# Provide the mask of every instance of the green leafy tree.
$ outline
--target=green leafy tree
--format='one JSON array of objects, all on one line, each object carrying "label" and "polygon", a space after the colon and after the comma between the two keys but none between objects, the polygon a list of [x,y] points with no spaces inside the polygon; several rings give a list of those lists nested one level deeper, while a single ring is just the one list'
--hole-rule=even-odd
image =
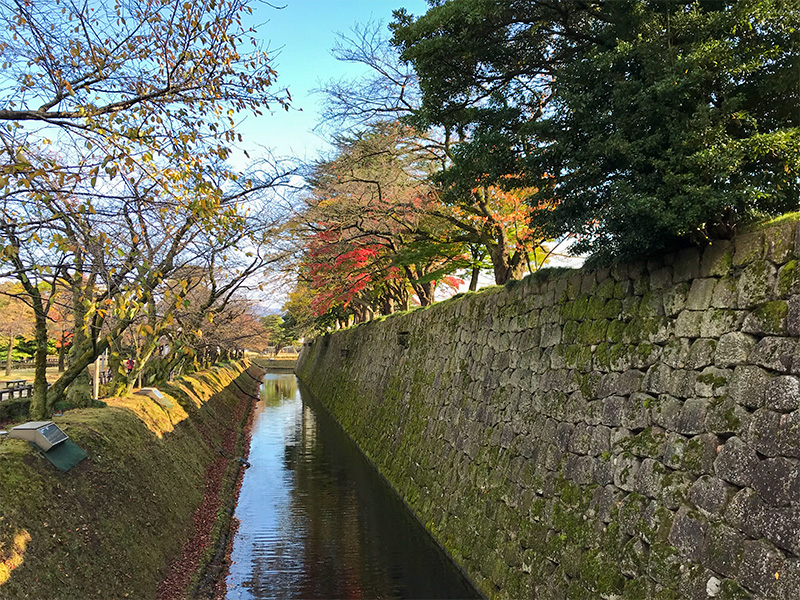
[{"label": "green leafy tree", "polygon": [[632,257],[670,247],[678,237],[701,243],[708,238],[727,236],[737,224],[762,214],[774,214],[797,209],[800,201],[800,4],[795,0],[685,2],[632,1],[600,3],[584,18],[571,38],[559,42],[567,59],[559,68],[553,83],[557,107],[544,124],[541,166],[558,176],[542,194],[559,201],[551,222],[560,230],[569,230],[582,235],[576,250],[591,251],[597,258]]},{"label": "green leafy tree", "polygon": [[277,315],[268,315],[261,318],[261,323],[268,336],[268,342],[274,349],[275,355],[282,348],[288,345],[292,345],[298,341],[298,337],[292,326],[296,323],[290,315],[281,316]]},{"label": "green leafy tree", "polygon": [[800,7],[797,0],[657,1],[647,0],[526,2],[512,0],[456,0],[434,3],[425,15],[415,18],[400,10],[394,18],[395,42],[417,71],[423,96],[420,118],[459,130],[474,131],[471,144],[463,146],[451,172],[453,179],[469,185],[485,169],[499,186],[503,177],[537,187],[532,202],[555,209],[534,212],[554,237],[570,232],[580,238],[574,249],[601,258],[636,256],[666,248],[681,237],[697,241],[730,233],[734,225],[760,213],[773,214],[798,207],[800,68]]}]

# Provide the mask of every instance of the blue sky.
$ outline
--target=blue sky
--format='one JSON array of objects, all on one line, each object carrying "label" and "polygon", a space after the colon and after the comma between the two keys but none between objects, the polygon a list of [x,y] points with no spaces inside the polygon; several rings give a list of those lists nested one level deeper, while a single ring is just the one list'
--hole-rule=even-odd
[{"label": "blue sky", "polygon": [[393,10],[404,7],[412,14],[419,15],[427,11],[425,0],[284,0],[274,5],[285,7],[277,10],[264,3],[254,4],[254,23],[257,27],[258,36],[270,50],[279,52],[274,64],[278,74],[276,86],[288,88],[293,98],[293,108],[287,113],[277,106],[260,118],[248,117],[241,130],[245,138],[245,146],[252,157],[258,145],[271,148],[277,156],[292,156],[311,159],[328,146],[319,136],[310,131],[318,123],[321,98],[309,92],[330,79],[357,73],[356,67],[338,62],[331,55],[330,51],[336,40],[336,32],[348,32],[355,23],[365,23],[371,20],[389,24]]}]

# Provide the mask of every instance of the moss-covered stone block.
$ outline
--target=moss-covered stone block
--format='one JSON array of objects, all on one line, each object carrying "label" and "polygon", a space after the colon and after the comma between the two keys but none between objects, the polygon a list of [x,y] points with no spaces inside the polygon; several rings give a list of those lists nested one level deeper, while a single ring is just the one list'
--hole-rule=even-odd
[{"label": "moss-covered stone block", "polygon": [[615,290],[617,283],[613,278],[607,278],[600,283],[597,287],[594,292],[595,295],[606,299],[613,298],[615,295]]},{"label": "moss-covered stone block", "polygon": [[738,267],[745,266],[762,259],[766,256],[767,247],[765,235],[763,231],[757,231],[751,233],[739,235],[735,240],[735,250],[733,258],[733,266]]},{"label": "moss-covered stone block", "polygon": [[778,284],[777,291],[779,297],[784,298],[790,295],[800,294],[800,270],[797,261],[793,259],[781,267],[778,272]]},{"label": "moss-covered stone block", "polygon": [[684,310],[676,318],[674,329],[675,335],[679,337],[690,338],[695,338],[700,337],[701,324],[706,313],[703,311],[696,311]]},{"label": "moss-covered stone block", "polygon": [[711,307],[716,308],[737,308],[737,291],[738,279],[734,277],[724,277],[717,280],[714,286],[711,301]]},{"label": "moss-covered stone block", "polygon": [[774,299],[777,280],[777,268],[767,261],[759,260],[749,264],[741,273],[737,287],[737,308],[750,308],[768,301]]},{"label": "moss-covered stone block", "polygon": [[767,242],[767,259],[777,264],[782,264],[795,256],[795,244],[796,222],[788,222],[771,228],[765,231],[765,235]]},{"label": "moss-covered stone block", "polygon": [[703,279],[696,279],[691,282],[691,286],[686,301],[686,308],[693,310],[705,310],[711,306],[714,290],[718,280],[714,278],[705,278]]},{"label": "moss-covered stone block", "polygon": [[584,319],[591,320],[602,319],[606,303],[606,299],[599,296],[591,296],[589,299],[585,314]]},{"label": "moss-covered stone block", "polygon": [[700,268],[700,277],[710,277],[714,276],[721,277],[728,275],[733,265],[733,244],[725,239],[711,242],[704,250]]},{"label": "moss-covered stone block", "polygon": [[623,309],[621,300],[613,298],[607,301],[603,309],[601,314],[603,318],[608,319],[616,319],[620,318]]},{"label": "moss-covered stone block", "polygon": [[624,344],[613,344],[609,353],[610,368],[614,371],[625,371],[632,368],[634,364],[633,360],[636,353],[636,346]]},{"label": "moss-covered stone block", "polygon": [[689,282],[681,282],[666,290],[663,295],[663,299],[664,311],[666,315],[671,317],[675,316],[686,307],[686,303],[690,288]]},{"label": "moss-covered stone block", "polygon": [[611,369],[611,351],[612,345],[608,343],[599,343],[594,353],[593,365],[595,370],[607,372]]},{"label": "moss-covered stone block", "polygon": [[738,331],[746,316],[747,312],[743,310],[725,309],[712,309],[714,310],[701,311],[700,336],[708,338],[716,338],[733,331]]},{"label": "moss-covered stone block", "polygon": [[584,555],[580,570],[580,579],[591,591],[604,596],[609,596],[621,593],[624,589],[625,577],[620,573],[618,561],[607,555],[601,550],[596,549],[588,552]]},{"label": "moss-covered stone block", "polygon": [[651,290],[643,295],[639,305],[638,315],[642,317],[647,317],[660,316],[664,314],[664,294],[666,293],[661,290]]},{"label": "moss-covered stone block", "polygon": [[623,341],[623,336],[627,326],[623,320],[611,320],[608,325],[606,336],[606,341],[613,343],[618,343]]},{"label": "moss-covered stone block", "polygon": [[758,306],[745,317],[742,326],[742,331],[746,333],[761,335],[782,335],[786,333],[786,320],[788,313],[788,305],[786,301],[780,300],[766,302]]}]

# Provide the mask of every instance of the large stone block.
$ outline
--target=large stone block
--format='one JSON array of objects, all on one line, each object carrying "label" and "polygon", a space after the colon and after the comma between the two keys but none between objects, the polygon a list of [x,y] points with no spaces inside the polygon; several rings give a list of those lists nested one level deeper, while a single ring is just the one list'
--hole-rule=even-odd
[{"label": "large stone block", "polygon": [[556,323],[546,323],[541,326],[541,338],[540,343],[543,348],[548,348],[560,343],[561,339],[561,326]]},{"label": "large stone block", "polygon": [[638,392],[631,395],[624,403],[624,407],[620,424],[629,429],[642,429],[651,425],[650,408],[654,401],[654,397]]},{"label": "large stone block", "polygon": [[762,505],[760,509],[756,514],[756,529],[760,534],[779,548],[790,552],[797,556],[800,552],[800,530],[797,526],[800,518],[800,508],[778,508]]},{"label": "large stone block", "polygon": [[696,279],[692,281],[690,290],[686,299],[686,308],[690,310],[706,310],[711,306],[714,290],[718,280],[714,278],[707,278],[705,279]]},{"label": "large stone block", "polygon": [[765,234],[767,245],[767,259],[777,264],[781,264],[796,256],[795,250],[796,226],[796,222],[791,222],[771,227]]},{"label": "large stone block", "polygon": [[766,504],[776,507],[788,506],[792,500],[800,500],[800,472],[797,461],[781,457],[762,460],[752,469],[752,486]]},{"label": "large stone block", "polygon": [[734,496],[730,501],[724,515],[724,521],[743,533],[749,538],[756,539],[763,537],[760,528],[760,516],[763,509],[764,505],[754,490],[746,487],[738,492]]},{"label": "large stone block", "polygon": [[786,414],[777,413],[766,409],[760,409],[753,414],[748,430],[747,441],[755,450],[764,455],[770,457],[782,456],[796,458],[800,458],[800,419],[800,411],[796,411]]},{"label": "large stone block", "polygon": [[728,577],[736,577],[743,557],[745,537],[734,529],[722,523],[711,524],[708,532],[705,546],[703,550],[703,564],[715,572]]},{"label": "large stone block", "polygon": [[737,288],[737,305],[739,309],[750,308],[774,299],[777,280],[777,268],[767,261],[757,261],[747,266],[740,276]]},{"label": "large stone block", "polygon": [[669,541],[679,552],[685,558],[694,562],[701,562],[705,543],[705,539],[708,528],[708,521],[702,514],[691,510],[687,507],[682,507],[675,516],[669,535]]},{"label": "large stone block", "polygon": [[745,318],[742,324],[742,332],[760,335],[785,335],[788,310],[787,302],[783,300],[775,300],[760,305],[754,308]]},{"label": "large stone block", "polygon": [[719,367],[730,367],[745,364],[750,353],[756,344],[756,338],[741,332],[731,332],[723,335],[719,338],[716,348],[714,358],[714,364]]},{"label": "large stone block", "polygon": [[613,477],[614,485],[620,489],[630,492],[634,490],[637,474],[641,465],[641,460],[635,457],[618,454],[612,457],[613,473]]},{"label": "large stone block", "polygon": [[706,416],[705,427],[708,432],[720,435],[731,435],[742,436],[747,430],[749,426],[750,414],[746,409],[729,398],[722,397],[711,401]]},{"label": "large stone block", "polygon": [[691,348],[691,340],[684,338],[674,338],[667,343],[663,349],[661,362],[674,369],[681,369],[685,368],[687,359]]},{"label": "large stone block", "polygon": [[710,244],[704,249],[699,273],[701,277],[719,276],[723,277],[729,273],[733,264],[733,245],[730,241],[724,240],[719,240]]},{"label": "large stone block", "polygon": [[674,327],[674,332],[677,337],[688,338],[697,338],[701,336],[701,325],[706,312],[698,311],[684,310],[677,316]]},{"label": "large stone block", "polygon": [[673,279],[675,283],[694,280],[699,277],[700,271],[700,250],[697,248],[689,248],[681,251],[676,255],[673,267]]},{"label": "large stone block", "polygon": [[649,281],[650,289],[656,290],[670,287],[673,283],[672,270],[671,266],[665,266],[651,271]]},{"label": "large stone block", "polygon": [[765,389],[764,398],[764,404],[766,408],[779,412],[791,412],[800,408],[800,381],[797,377],[791,376],[778,376],[769,381]]},{"label": "large stone block", "polygon": [[778,600],[794,600],[800,597],[800,561],[796,558],[786,559],[781,566],[780,570],[775,572],[774,585],[768,597]]},{"label": "large stone block", "polygon": [[767,248],[764,231],[757,231],[752,233],[739,235],[735,240],[735,250],[733,258],[733,265],[739,267],[765,258]]},{"label": "large stone block", "polygon": [[728,385],[728,395],[735,402],[743,406],[753,408],[757,408],[763,406],[764,400],[764,391],[770,380],[771,376],[764,370],[758,366],[746,365],[735,367],[733,375]]},{"label": "large stone block", "polygon": [[669,431],[676,431],[679,426],[679,422],[683,407],[683,403],[674,397],[667,394],[661,394],[654,405],[651,412],[652,417],[655,424]]},{"label": "large stone block", "polygon": [[686,361],[686,368],[691,369],[701,369],[709,365],[713,364],[717,345],[717,340],[705,338],[701,338],[694,341],[691,346],[689,354]]},{"label": "large stone block", "polygon": [[687,299],[689,294],[690,286],[689,282],[685,282],[676,284],[665,290],[662,298],[664,306],[664,314],[669,317],[674,317],[687,307]]},{"label": "large stone block", "polygon": [[633,369],[624,372],[616,379],[615,392],[620,395],[629,395],[640,390],[642,386],[642,381],[645,374],[638,370]]},{"label": "large stone block", "polygon": [[737,486],[744,487],[751,485],[754,470],[758,464],[758,459],[754,449],[737,437],[731,437],[721,449],[714,463],[714,472],[720,478]]},{"label": "large stone block", "polygon": [[702,318],[700,328],[700,333],[701,337],[717,338],[727,333],[739,330],[746,315],[746,311],[729,309],[712,309],[702,312]]},{"label": "large stone block", "polygon": [[659,461],[647,457],[643,461],[636,475],[634,482],[634,490],[639,493],[650,498],[657,498],[660,494],[663,484],[663,480],[668,471],[666,467]]},{"label": "large stone block", "polygon": [[695,371],[680,369],[672,372],[668,389],[668,393],[674,397],[683,398],[687,398],[694,395],[698,375]]},{"label": "large stone block", "polygon": [[588,453],[593,456],[597,456],[610,451],[611,449],[611,444],[610,440],[611,432],[611,428],[601,425],[599,425],[591,428],[591,435],[589,445]]},{"label": "large stone block", "polygon": [[674,469],[681,469],[688,440],[685,436],[672,432],[667,435],[667,441],[664,448],[663,460],[666,465]]},{"label": "large stone block", "polygon": [[737,287],[738,282],[736,278],[730,276],[717,280],[712,294],[711,307],[715,308],[732,309],[738,308],[737,303],[738,292]]},{"label": "large stone block", "polygon": [[684,402],[678,422],[677,427],[677,432],[686,435],[695,435],[703,432],[704,428],[707,411],[709,407],[709,401],[704,398],[690,398]]},{"label": "large stone block", "polygon": [[696,475],[714,473],[714,466],[719,450],[721,442],[719,438],[712,434],[705,433],[700,435],[695,436],[689,439],[683,451],[683,456],[681,462],[681,469]]},{"label": "large stone block", "polygon": [[669,388],[669,384],[672,372],[672,368],[660,362],[658,362],[649,368],[642,383],[642,387],[643,391],[653,394],[659,394],[666,393]]},{"label": "large stone block", "polygon": [[696,378],[695,394],[701,397],[720,397],[726,395],[728,383],[732,377],[733,371],[728,369],[721,369],[717,367],[709,366],[704,369]]},{"label": "large stone block", "polygon": [[728,503],[735,493],[736,488],[719,478],[711,475],[701,475],[692,485],[689,491],[688,498],[693,505],[700,510],[710,515],[721,515],[725,509]]},{"label": "large stone block", "polygon": [[[784,554],[768,541],[763,539],[757,540],[746,540],[743,544],[743,552],[738,575],[739,581],[748,589],[766,598],[776,599],[775,590],[776,584],[780,579],[785,561]],[[799,595],[792,598],[800,598]]]}]

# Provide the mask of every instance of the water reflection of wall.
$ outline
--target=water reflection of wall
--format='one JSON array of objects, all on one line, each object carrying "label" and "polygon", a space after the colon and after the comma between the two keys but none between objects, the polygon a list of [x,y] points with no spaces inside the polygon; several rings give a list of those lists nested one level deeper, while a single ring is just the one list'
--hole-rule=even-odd
[{"label": "water reflection of wall", "polygon": [[[409,597],[474,598],[458,574],[360,454],[325,412],[302,402],[293,376],[268,376],[262,390],[263,406],[254,426],[250,460],[254,465],[247,471],[237,514],[242,521],[235,543],[228,598],[383,598],[387,600]],[[240,537],[248,550],[236,554]],[[250,513],[239,515],[240,508],[250,506]]]},{"label": "water reflection of wall", "polygon": [[391,597],[387,588],[381,584],[381,575],[369,578],[370,561],[363,551],[362,537],[364,532],[359,503],[354,490],[347,484],[343,466],[330,458],[330,453],[337,451],[320,439],[318,422],[310,406],[304,406],[300,426],[301,437],[298,444],[286,450],[286,468],[294,471],[296,488],[293,497],[293,512],[306,514],[308,527],[305,532],[304,546],[304,576],[299,583],[297,598],[334,597],[338,598]]}]

